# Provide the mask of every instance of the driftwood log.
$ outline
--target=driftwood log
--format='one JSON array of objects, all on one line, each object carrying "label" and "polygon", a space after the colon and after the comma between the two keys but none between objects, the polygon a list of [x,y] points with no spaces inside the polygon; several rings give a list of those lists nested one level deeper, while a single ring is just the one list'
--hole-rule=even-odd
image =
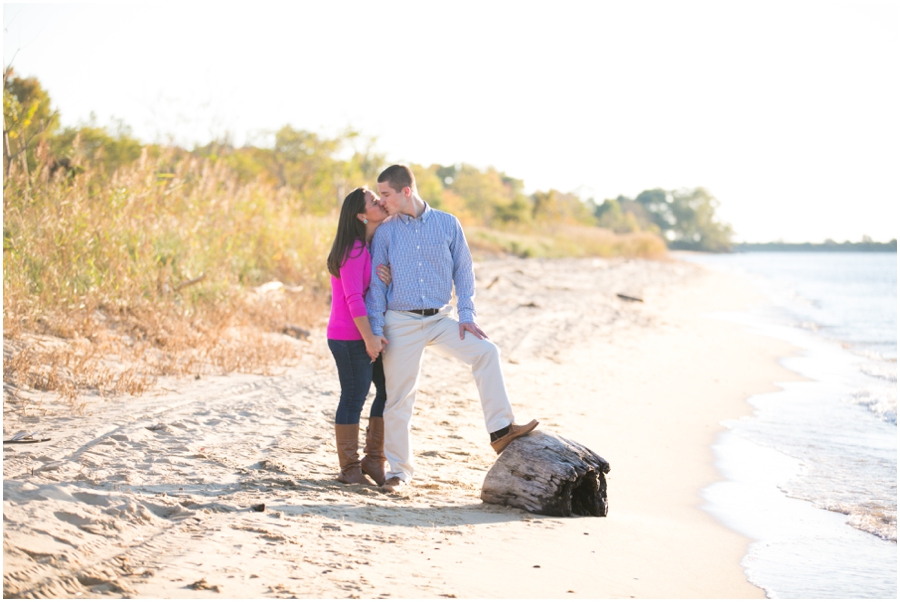
[{"label": "driftwood log", "polygon": [[482,489],[481,498],[484,502],[521,508],[533,513],[554,516],[607,516],[608,508],[606,474],[610,469],[609,463],[584,446],[553,433],[545,431],[534,431],[528,435],[517,439],[510,443],[486,475]]}]

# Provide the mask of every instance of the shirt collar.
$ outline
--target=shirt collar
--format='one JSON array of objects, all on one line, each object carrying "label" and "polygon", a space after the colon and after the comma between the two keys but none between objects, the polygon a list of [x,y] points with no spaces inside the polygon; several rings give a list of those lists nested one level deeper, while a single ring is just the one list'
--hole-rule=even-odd
[{"label": "shirt collar", "polygon": [[430,206],[426,201],[423,201],[425,208],[422,214],[418,218],[414,218],[406,214],[399,214],[400,219],[406,224],[408,224],[412,221],[417,219],[421,219],[424,224],[429,219],[430,215],[433,211]]}]

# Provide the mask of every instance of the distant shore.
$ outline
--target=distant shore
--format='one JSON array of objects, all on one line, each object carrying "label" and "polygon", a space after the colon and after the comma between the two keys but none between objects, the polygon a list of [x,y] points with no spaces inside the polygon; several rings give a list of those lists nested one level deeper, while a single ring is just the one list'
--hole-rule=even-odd
[{"label": "distant shore", "polygon": [[786,243],[780,242],[758,243],[737,243],[732,246],[732,252],[892,252],[897,253],[897,239],[887,242],[848,242],[838,243],[831,240],[824,243]]},{"label": "distant shore", "polygon": [[34,393],[30,406],[4,404],[4,437],[21,429],[38,430],[53,439],[46,444],[4,446],[4,592],[7,597],[93,597],[104,594],[151,597],[208,597],[213,592],[229,597],[459,597],[538,598],[763,597],[763,591],[748,582],[740,564],[750,542],[719,523],[702,509],[701,489],[718,479],[711,447],[722,421],[749,414],[748,395],[776,389],[772,383],[796,378],[774,360],[791,352],[787,345],[702,316],[705,312],[741,308],[754,297],[744,282],[679,262],[614,259],[527,260],[505,259],[477,263],[479,322],[501,349],[508,386],[518,420],[540,419],[541,427],[585,444],[610,462],[608,518],[550,518],[481,503],[479,493],[484,474],[496,458],[488,445],[472,375],[461,363],[427,352],[413,426],[418,472],[409,492],[399,497],[337,483],[332,420],[339,387],[321,328],[298,345],[299,365],[272,376],[204,376],[201,380],[161,378],[162,390],[153,396],[86,399],[83,414],[72,415],[71,406]]}]

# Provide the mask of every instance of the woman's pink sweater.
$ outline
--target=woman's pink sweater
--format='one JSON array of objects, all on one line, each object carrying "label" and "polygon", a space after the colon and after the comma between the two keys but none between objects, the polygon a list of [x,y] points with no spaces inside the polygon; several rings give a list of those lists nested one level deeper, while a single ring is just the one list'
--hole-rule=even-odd
[{"label": "woman's pink sweater", "polygon": [[332,297],[331,312],[327,328],[327,338],[337,340],[359,340],[363,338],[354,322],[353,318],[367,315],[365,303],[365,296],[370,284],[371,276],[371,257],[368,249],[363,242],[357,241],[352,248],[346,260],[340,269],[340,279],[331,275]]}]

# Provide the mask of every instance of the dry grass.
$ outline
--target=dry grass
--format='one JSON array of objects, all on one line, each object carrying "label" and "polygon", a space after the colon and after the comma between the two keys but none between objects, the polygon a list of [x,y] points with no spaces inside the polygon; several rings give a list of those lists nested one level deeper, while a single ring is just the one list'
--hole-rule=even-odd
[{"label": "dry grass", "polygon": [[626,234],[617,234],[605,229],[580,225],[561,225],[525,230],[512,228],[500,230],[470,227],[466,229],[467,238],[474,255],[483,257],[510,254],[522,257],[549,258],[572,257],[626,257],[659,258],[667,254],[665,243],[656,235],[645,232]]},{"label": "dry grass", "polygon": [[103,395],[126,394],[141,395],[155,383],[154,377],[135,366],[124,367],[116,365],[103,355],[103,349],[88,341],[70,341],[48,337],[31,336],[16,340],[5,340],[4,382],[18,389],[56,392],[61,398],[74,402],[80,392],[93,391]]},{"label": "dry grass", "polygon": [[[324,260],[333,235],[333,218],[306,215],[302,201],[289,191],[258,183],[238,185],[229,171],[174,149],[153,160],[147,157],[109,178],[99,169],[88,169],[72,177],[43,168],[32,174],[10,173],[4,191],[4,382],[15,387],[57,392],[64,398],[74,400],[80,391],[139,394],[151,387],[157,376],[239,371],[266,373],[296,360],[296,340],[280,333],[287,324],[307,329],[324,319],[328,291]],[[296,293],[254,294],[253,287],[276,278]]]},{"label": "dry grass", "polygon": [[[159,376],[234,372],[269,373],[299,360],[298,340],[286,334],[323,324],[327,315],[330,287],[325,261],[333,237],[336,215],[311,216],[297,192],[260,181],[242,185],[227,168],[173,148],[151,158],[146,148],[140,160],[110,176],[104,166],[81,165],[74,173],[52,172],[49,161],[27,174],[13,167],[4,183],[4,272],[3,277],[4,391],[23,389],[55,392],[74,404],[82,391],[103,395],[140,394],[152,387]],[[620,235],[587,226],[563,226],[536,231],[466,229],[474,253],[544,257],[581,256],[658,256],[666,252],[661,240],[649,234]],[[273,279],[287,286],[262,295],[254,288]]]},{"label": "dry grass", "polygon": [[[270,374],[300,361],[302,350],[295,333],[322,321],[327,306],[319,294],[288,295],[277,292],[261,296],[253,294],[186,316],[156,311],[110,316],[97,309],[88,317],[82,312],[53,312],[41,323],[55,335],[20,331],[16,334],[4,333],[4,382],[18,389],[54,392],[74,404],[81,393],[94,393],[102,396],[124,394],[139,395],[151,389],[160,375],[182,376],[236,372]],[[284,331],[287,325],[293,326],[287,335]]]}]

